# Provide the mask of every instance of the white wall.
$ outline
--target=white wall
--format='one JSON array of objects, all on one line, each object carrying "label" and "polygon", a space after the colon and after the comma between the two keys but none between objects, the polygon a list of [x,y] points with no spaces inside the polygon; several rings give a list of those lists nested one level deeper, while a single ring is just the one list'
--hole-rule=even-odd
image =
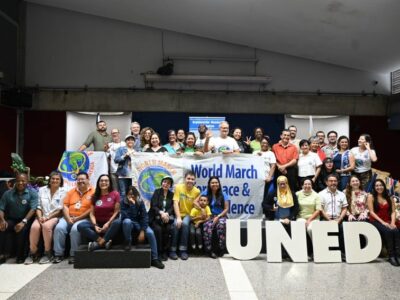
[{"label": "white wall", "polygon": [[[311,136],[315,135],[316,132],[322,130],[325,134],[327,136],[327,133],[332,130],[336,131],[338,133],[338,137],[342,135],[349,137],[349,116],[312,116],[312,122],[310,126],[309,116],[301,116],[285,115],[285,128],[287,128],[291,125],[295,125],[297,128],[297,138],[302,139],[304,138],[307,139],[310,137],[310,129],[311,127]],[[326,141],[327,143],[327,137]]]},{"label": "white wall", "polygon": [[[91,115],[74,112],[67,112],[66,141],[66,151],[76,151],[83,143],[86,139],[89,134],[96,129],[96,115]],[[118,128],[120,132],[121,137],[122,141],[126,135],[130,133],[131,113],[116,116],[104,115],[101,114],[101,120],[104,120],[107,124],[107,132],[110,133],[112,128]],[[92,144],[89,148],[89,150],[93,150]]]},{"label": "white wall", "polygon": [[[162,63],[163,56],[188,56],[258,58],[259,63],[205,62],[175,61],[175,74],[252,75],[272,75],[272,82],[264,89],[313,92],[319,90],[329,92],[359,93],[363,90],[370,93],[375,89],[377,93],[389,94],[389,74],[374,74],[280,54],[182,34],[152,28],[114,20],[28,3],[27,8],[26,63],[26,84],[30,86],[38,85],[48,87],[82,87],[86,84],[90,87],[129,87],[144,88],[144,82],[141,73],[156,70]],[[156,88],[247,90],[259,90],[258,86],[167,84],[158,84]],[[377,86],[371,85],[374,80],[379,82]]]}]

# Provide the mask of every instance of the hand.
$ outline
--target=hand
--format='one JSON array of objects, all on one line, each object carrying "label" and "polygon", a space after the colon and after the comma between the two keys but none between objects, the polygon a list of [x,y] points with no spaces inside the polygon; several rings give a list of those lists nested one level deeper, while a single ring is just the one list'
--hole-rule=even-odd
[{"label": "hand", "polygon": [[311,223],[311,221],[307,220],[305,223],[306,229]]},{"label": "hand", "polygon": [[96,232],[96,233],[100,234],[102,232],[102,228],[100,226],[96,225],[95,224],[94,228]]},{"label": "hand", "polygon": [[109,146],[107,142],[105,145],[104,143],[104,152],[107,152],[109,148]]},{"label": "hand", "polygon": [[274,204],[272,210],[273,211],[277,211],[278,207],[278,206]]},{"label": "hand", "polygon": [[210,138],[214,135],[213,134],[211,130],[207,130],[205,136],[205,137],[209,139]]},{"label": "hand", "polygon": [[16,224],[14,228],[15,232],[17,233],[21,231],[25,226],[26,224],[22,222],[21,222],[17,224]]},{"label": "hand", "polygon": [[284,219],[280,219],[280,222],[284,224],[289,224],[290,222],[290,220],[286,218]]},{"label": "hand", "polygon": [[267,177],[266,175],[265,182],[270,182],[271,181],[271,177],[268,175]]},{"label": "hand", "polygon": [[219,217],[217,216],[213,218],[213,225],[216,225],[218,223],[219,219]]},{"label": "hand", "polygon": [[142,243],[143,241],[144,243],[145,236],[144,232],[145,231],[141,230],[138,237],[138,242]]},{"label": "hand", "polygon": [[251,136],[249,137],[247,136],[245,141],[243,142],[249,146],[251,142]]},{"label": "hand", "polygon": [[370,150],[370,143],[366,142],[365,141],[365,146],[367,150]]},{"label": "hand", "polygon": [[181,218],[177,218],[176,222],[176,226],[178,229],[181,228],[182,223],[182,219]]},{"label": "hand", "polygon": [[341,173],[342,173],[344,172],[340,169],[336,169],[336,172],[340,174]]},{"label": "hand", "polygon": [[348,221],[355,221],[356,219],[357,218],[353,215],[351,213],[348,217]]},{"label": "hand", "polygon": [[38,219],[39,223],[43,224],[44,223],[47,221],[47,218],[46,218],[42,216],[43,217],[41,217]]},{"label": "hand", "polygon": [[383,222],[383,225],[388,228],[391,228],[390,224],[386,222]]},{"label": "hand", "polygon": [[0,231],[5,231],[7,229],[8,225],[8,224],[5,220],[1,223],[0,224]]},{"label": "hand", "polygon": [[358,218],[359,221],[365,220],[367,217],[367,215],[365,213],[361,213]]},{"label": "hand", "polygon": [[338,218],[333,221],[337,222],[339,224],[343,221],[339,218]]},{"label": "hand", "polygon": [[199,223],[198,223],[194,225],[195,228],[199,228]]},{"label": "hand", "polygon": [[110,225],[108,221],[107,223],[105,223],[101,229],[102,234],[103,233],[107,231],[109,227],[109,226]]},{"label": "hand", "polygon": [[70,225],[74,224],[74,217],[69,217],[66,219],[67,223],[72,224]]},{"label": "hand", "polygon": [[314,183],[316,182],[316,177],[314,177],[310,180]]},{"label": "hand", "polygon": [[390,226],[391,229],[396,229],[397,228],[395,224],[396,223],[391,223]]}]

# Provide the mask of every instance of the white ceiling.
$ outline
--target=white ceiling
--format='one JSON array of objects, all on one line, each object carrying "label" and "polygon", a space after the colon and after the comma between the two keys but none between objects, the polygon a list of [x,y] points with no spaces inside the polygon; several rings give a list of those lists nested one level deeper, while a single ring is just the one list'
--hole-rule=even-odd
[{"label": "white ceiling", "polygon": [[394,0],[198,0],[27,0],[32,2],[144,25],[228,42],[280,53],[287,54],[333,64],[372,72],[387,73],[400,67],[400,0]]}]

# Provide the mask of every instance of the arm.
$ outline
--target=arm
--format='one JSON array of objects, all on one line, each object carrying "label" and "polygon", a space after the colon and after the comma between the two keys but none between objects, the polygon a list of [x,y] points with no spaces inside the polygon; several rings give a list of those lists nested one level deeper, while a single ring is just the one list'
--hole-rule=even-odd
[{"label": "arm", "polygon": [[152,196],[151,201],[151,208],[149,209],[153,210],[154,216],[158,215],[160,214],[160,210],[158,206],[158,202],[159,194],[160,190],[158,189],[156,190],[155,190]]},{"label": "arm", "polygon": [[63,210],[62,209],[63,215],[64,217],[67,222],[67,223],[72,224],[73,224],[73,220],[71,218],[69,214],[69,209],[68,207],[64,205]]},{"label": "arm", "polygon": [[369,193],[367,200],[369,212],[372,217],[383,225],[387,227],[390,227],[390,225],[382,220],[379,216],[375,213],[373,205],[373,196],[370,194]]},{"label": "arm", "polygon": [[396,225],[396,207],[395,202],[393,197],[391,197],[391,203],[390,203],[392,207],[391,220],[390,226],[392,229],[396,229],[397,228]]},{"label": "arm", "polygon": [[316,170],[315,175],[312,179],[313,182],[315,183],[321,171],[321,165],[319,166],[317,166]]},{"label": "arm", "polygon": [[83,151],[93,143],[94,134],[92,133],[90,133],[85,141],[82,145],[78,150],[79,151]]},{"label": "arm", "polygon": [[74,222],[85,219],[88,217],[91,211],[90,207],[89,209],[88,209],[83,213],[77,217],[74,218]]},{"label": "arm", "polygon": [[0,210],[0,231],[5,231],[7,227],[8,223],[5,221],[4,214],[3,210]]},{"label": "arm", "polygon": [[343,220],[346,215],[347,211],[347,207],[342,207],[341,213],[339,217],[335,220],[338,224],[342,223]]},{"label": "arm", "polygon": [[306,223],[308,227],[308,223],[309,224],[319,216],[321,211],[320,210],[316,210],[307,220]]},{"label": "arm", "polygon": [[198,201],[199,201],[200,196],[200,192],[199,194],[195,200],[193,200],[193,206],[198,209],[202,209],[201,208]]},{"label": "arm", "polygon": [[209,152],[212,148],[212,145],[210,145],[210,139],[212,136],[212,132],[209,130],[207,130],[206,135],[204,147],[203,149],[204,153],[205,153]]},{"label": "arm", "polygon": [[348,172],[353,171],[355,167],[355,159],[352,153],[350,151],[349,154],[349,158],[350,166],[346,169],[343,171]]},{"label": "arm", "polygon": [[265,180],[268,182],[270,182],[272,179],[274,175],[276,167],[276,163],[272,163],[271,165],[270,163],[270,170],[268,176],[269,177]]},{"label": "arm", "polygon": [[174,212],[175,212],[176,220],[176,224],[177,228],[180,228],[182,223],[181,214],[180,216],[179,200],[173,200]]},{"label": "arm", "polygon": [[[21,231],[27,224],[25,222],[21,221],[21,222],[15,225],[15,232],[17,232],[17,233]],[[30,209],[28,213],[26,215],[24,219],[28,220],[29,221],[35,214],[35,210],[31,209]]]}]

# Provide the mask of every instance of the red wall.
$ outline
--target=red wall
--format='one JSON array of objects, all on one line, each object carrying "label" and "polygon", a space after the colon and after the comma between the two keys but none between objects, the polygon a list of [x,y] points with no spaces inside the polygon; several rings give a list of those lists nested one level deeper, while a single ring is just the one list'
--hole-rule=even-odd
[{"label": "red wall", "polygon": [[10,153],[16,151],[16,121],[17,117],[15,109],[8,108],[0,106],[0,118],[2,125],[1,124],[0,135],[0,177],[7,175],[4,173],[12,173],[10,168],[11,164],[11,158]]},{"label": "red wall", "polygon": [[351,146],[357,146],[357,142],[360,134],[366,133],[370,134],[378,157],[378,161],[372,165],[374,168],[391,173],[391,176],[395,179],[400,179],[400,166],[398,153],[399,149],[398,145],[400,144],[400,130],[389,130],[388,128],[387,117],[363,116],[358,116],[356,117],[350,117],[350,134]]}]

